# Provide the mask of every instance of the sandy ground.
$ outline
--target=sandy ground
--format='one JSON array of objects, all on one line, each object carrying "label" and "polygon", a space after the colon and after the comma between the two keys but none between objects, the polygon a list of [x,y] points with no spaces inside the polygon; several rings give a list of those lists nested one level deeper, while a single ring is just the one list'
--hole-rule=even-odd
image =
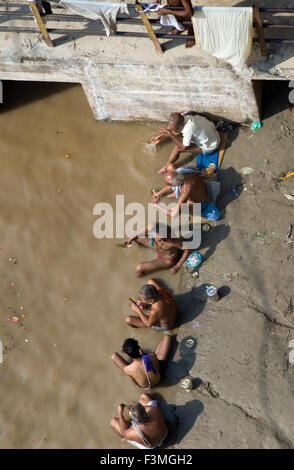
[{"label": "sandy ground", "polygon": [[[175,397],[181,439],[176,446],[182,448],[294,448],[294,427],[292,415],[294,392],[294,367],[289,362],[289,341],[294,339],[293,277],[293,243],[285,244],[286,236],[289,226],[293,221],[293,201],[287,199],[284,194],[294,194],[294,178],[281,182],[279,176],[293,169],[294,115],[288,108],[263,120],[263,129],[253,132],[249,129],[241,128],[227,151],[222,169],[223,178],[222,191],[218,204],[223,210],[224,217],[212,231],[204,235],[201,252],[207,261],[199,271],[200,275],[196,282],[187,273],[183,278],[183,286],[192,288],[192,297],[200,302],[195,305],[193,320],[181,328],[177,336],[178,341],[190,335],[197,339],[197,347],[193,353],[186,352],[186,369],[195,379],[195,389],[189,394],[179,389]],[[268,102],[263,111],[269,115],[280,108],[283,94],[285,104],[288,90],[277,92],[276,104],[272,102],[273,90],[269,88],[264,97]],[[225,294],[218,303],[206,301],[202,285],[207,282],[213,282]],[[242,191],[239,198],[232,200],[229,190],[233,183]],[[200,379],[211,384],[210,392],[202,383],[197,389]],[[242,175],[242,168],[252,168],[252,174]]]}]

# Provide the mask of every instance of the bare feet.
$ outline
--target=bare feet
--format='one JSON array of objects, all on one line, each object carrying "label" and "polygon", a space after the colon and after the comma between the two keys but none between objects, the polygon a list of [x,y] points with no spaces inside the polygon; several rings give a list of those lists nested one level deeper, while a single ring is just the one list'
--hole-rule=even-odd
[{"label": "bare feet", "polygon": [[185,44],[185,48],[190,48],[194,46],[195,44],[195,40],[190,39],[188,40],[187,40]]},{"label": "bare feet", "polygon": [[181,31],[177,30],[179,29],[174,28],[171,32],[172,35],[177,35],[181,34]]}]

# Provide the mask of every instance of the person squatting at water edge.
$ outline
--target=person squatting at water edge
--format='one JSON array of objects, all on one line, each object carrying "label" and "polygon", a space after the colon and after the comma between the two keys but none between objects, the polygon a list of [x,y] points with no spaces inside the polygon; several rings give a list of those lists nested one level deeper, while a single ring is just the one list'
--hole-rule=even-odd
[{"label": "person squatting at water edge", "polygon": [[[110,420],[110,425],[115,432],[122,438],[121,441],[126,442],[140,449],[154,449],[161,446],[163,442],[167,437],[168,431],[163,414],[158,404],[157,400],[153,400],[150,394],[143,393],[136,404],[129,406],[122,404],[118,405],[117,411],[118,413],[118,418],[115,417]],[[127,406],[130,422],[126,420],[123,414]]]},{"label": "person squatting at water edge", "polygon": [[170,226],[156,222],[156,224],[147,226],[142,230],[133,235],[124,242],[124,243],[129,249],[134,241],[138,244],[153,249],[156,253],[157,259],[151,261],[139,263],[136,268],[136,275],[140,277],[146,274],[157,270],[170,269],[171,274],[177,273],[187,258],[191,250],[187,249],[183,249],[183,242],[181,239],[172,237],[172,231]]},{"label": "person squatting at water edge", "polygon": [[[161,210],[170,216],[175,217],[180,213],[182,204],[186,203],[190,204],[191,211],[193,203],[201,203],[201,211],[202,217],[207,218],[210,220],[218,220],[220,216],[220,213],[216,206],[209,201],[209,197],[204,180],[198,175],[191,171],[194,169],[189,169],[190,173],[179,173],[176,171],[168,171],[164,176],[165,187],[159,191],[153,193],[152,198],[155,207]],[[177,198],[177,204],[171,210],[167,210],[156,203],[165,195],[169,198]]]},{"label": "person squatting at water edge", "polygon": [[[135,328],[147,328],[164,331],[171,329],[174,327],[179,314],[179,311],[175,300],[168,290],[163,287],[154,279],[149,279],[145,285],[139,290],[140,300],[136,301],[132,298],[130,298],[131,302],[130,307],[139,316],[128,315],[125,320],[128,325]],[[142,311],[146,309],[146,313]]]},{"label": "person squatting at water edge", "polygon": [[[207,154],[215,152],[218,148],[220,144],[220,137],[218,132],[215,127],[214,123],[203,117],[191,111],[188,113],[183,114],[179,113],[172,113],[169,117],[168,123],[166,127],[162,126],[160,129],[160,134],[156,135],[151,138],[150,143],[156,144],[166,137],[171,137],[176,144],[173,149],[169,157],[167,164],[162,167],[157,173],[164,173],[170,169],[168,165],[176,162],[181,152],[191,152],[197,154],[205,153]],[[178,137],[181,133],[183,137],[182,142]]]},{"label": "person squatting at water edge", "polygon": [[129,356],[132,361],[130,364],[117,353],[115,351],[110,357],[111,361],[127,375],[137,387],[146,390],[150,390],[150,388],[158,384],[162,378],[165,371],[173,340],[172,336],[165,335],[159,343],[155,351],[148,354],[143,352],[136,339],[130,338],[126,339],[123,344],[122,351]]}]

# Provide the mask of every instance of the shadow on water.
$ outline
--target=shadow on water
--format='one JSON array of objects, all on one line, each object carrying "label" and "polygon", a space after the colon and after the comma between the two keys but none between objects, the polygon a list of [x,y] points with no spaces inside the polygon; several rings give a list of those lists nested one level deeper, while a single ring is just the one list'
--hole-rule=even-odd
[{"label": "shadow on water", "polygon": [[0,113],[6,113],[22,106],[25,106],[33,102],[48,98],[48,97],[65,91],[76,86],[81,86],[78,84],[68,83],[34,82],[2,80],[3,86],[3,104],[0,105]]},{"label": "shadow on water", "polygon": [[[188,401],[185,405],[181,405],[167,404],[161,395],[157,393],[152,393],[152,398],[157,399],[165,417],[168,430],[168,435],[163,445],[163,449],[176,444],[179,444],[195,425],[197,419],[204,409],[202,402],[196,399]],[[186,394],[188,399],[188,394],[183,389],[183,394]]]}]

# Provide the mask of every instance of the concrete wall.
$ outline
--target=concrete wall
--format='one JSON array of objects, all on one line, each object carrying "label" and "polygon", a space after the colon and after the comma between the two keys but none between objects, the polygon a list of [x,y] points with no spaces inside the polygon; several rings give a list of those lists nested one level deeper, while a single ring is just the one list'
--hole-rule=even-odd
[{"label": "concrete wall", "polygon": [[187,111],[191,109],[201,112],[205,112],[229,119],[244,122],[259,119],[259,112],[250,76],[246,73],[239,75],[229,66],[195,65],[184,65],[156,64],[152,65],[132,64],[97,64],[93,67],[88,60],[65,63],[58,61],[30,60],[26,58],[12,63],[0,63],[0,79],[39,81],[76,82],[81,83],[93,112],[95,119],[129,120],[146,119],[164,121],[172,111]]},{"label": "concrete wall", "polygon": [[259,116],[257,104],[250,78],[241,78],[231,68],[191,66],[143,65],[102,64],[96,67],[96,74],[88,80],[83,82],[83,86],[93,110],[96,119],[149,119],[166,120],[167,115],[175,110],[184,111],[192,109],[202,112],[206,112],[238,121],[258,120]]}]

